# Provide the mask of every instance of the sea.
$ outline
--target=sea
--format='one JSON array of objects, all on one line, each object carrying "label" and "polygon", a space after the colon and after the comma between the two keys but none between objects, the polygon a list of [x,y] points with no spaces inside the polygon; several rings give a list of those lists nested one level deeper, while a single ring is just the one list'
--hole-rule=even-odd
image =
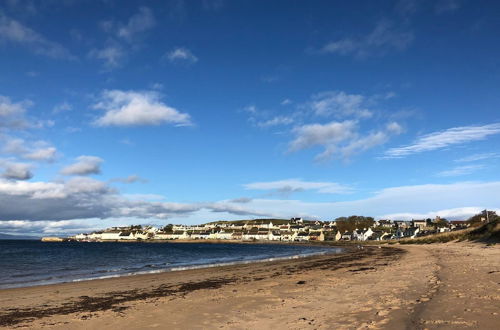
[{"label": "sea", "polygon": [[0,289],[107,278],[139,274],[155,273],[234,264],[297,258],[318,254],[340,253],[341,249],[328,247],[299,245],[271,244],[193,243],[144,243],[94,242],[44,242],[32,240],[0,240]]}]

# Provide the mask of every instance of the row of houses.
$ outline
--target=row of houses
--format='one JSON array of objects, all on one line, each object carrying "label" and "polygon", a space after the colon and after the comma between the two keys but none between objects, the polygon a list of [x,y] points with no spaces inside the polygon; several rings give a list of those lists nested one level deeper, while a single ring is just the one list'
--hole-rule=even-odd
[{"label": "row of houses", "polygon": [[247,221],[211,223],[203,225],[168,225],[163,228],[134,226],[122,227],[114,227],[101,231],[76,235],[69,238],[78,241],[131,241],[154,240],[160,241],[167,240],[218,240],[251,241],[327,241],[353,240],[357,241],[397,239],[406,238],[413,238],[437,232],[448,231],[463,228],[468,225],[463,221],[450,221],[447,226],[435,227],[442,220],[438,218],[434,219],[405,221],[380,220],[374,221],[371,227],[351,230],[341,230],[342,226],[335,221],[306,221],[300,218],[293,218],[289,220],[255,220]]}]

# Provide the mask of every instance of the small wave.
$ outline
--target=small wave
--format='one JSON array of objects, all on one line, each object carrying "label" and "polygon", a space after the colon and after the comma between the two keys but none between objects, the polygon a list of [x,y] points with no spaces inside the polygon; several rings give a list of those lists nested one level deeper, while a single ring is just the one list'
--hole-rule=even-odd
[{"label": "small wave", "polygon": [[311,256],[320,255],[324,255],[332,253],[331,251],[322,251],[318,252],[303,254],[299,254],[287,256],[277,257],[271,257],[263,259],[251,260],[241,260],[229,262],[223,262],[207,264],[191,265],[179,266],[175,267],[158,269],[154,270],[146,270],[142,271],[130,272],[119,274],[108,275],[96,277],[89,277],[71,280],[74,282],[88,281],[92,280],[114,278],[120,277],[137,275],[154,274],[162,273],[197,269],[210,268],[225,266],[237,265],[246,264],[277,261],[282,260],[289,260],[302,258]]}]

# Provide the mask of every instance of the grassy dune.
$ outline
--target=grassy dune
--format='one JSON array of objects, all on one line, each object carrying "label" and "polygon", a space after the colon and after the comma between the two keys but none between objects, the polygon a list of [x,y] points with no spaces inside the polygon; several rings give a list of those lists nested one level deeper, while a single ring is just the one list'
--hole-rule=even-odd
[{"label": "grassy dune", "polygon": [[393,242],[389,242],[389,244],[393,244],[397,243],[404,244],[419,244],[442,243],[453,241],[463,241],[468,240],[481,241],[491,243],[496,243],[500,242],[500,223],[497,219],[489,223],[479,226],[457,231],[441,233],[412,239],[404,239]]}]

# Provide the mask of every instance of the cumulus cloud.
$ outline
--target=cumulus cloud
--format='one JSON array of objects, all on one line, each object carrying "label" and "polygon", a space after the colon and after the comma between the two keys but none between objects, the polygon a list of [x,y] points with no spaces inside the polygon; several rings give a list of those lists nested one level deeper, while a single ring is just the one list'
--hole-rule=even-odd
[{"label": "cumulus cloud", "polygon": [[333,182],[324,182],[304,181],[300,179],[287,179],[283,180],[264,182],[258,182],[246,184],[243,187],[248,190],[257,190],[274,191],[285,194],[310,190],[320,193],[329,194],[344,194],[353,192],[353,188],[349,186]]},{"label": "cumulus cloud", "polygon": [[474,141],[482,140],[492,135],[500,134],[500,123],[496,123],[492,124],[479,126],[465,126],[452,128],[441,131],[428,134],[420,137],[413,143],[407,146],[392,148],[386,151],[385,156],[387,158],[396,158],[403,157],[417,153],[442,149],[454,145],[463,144]]},{"label": "cumulus cloud", "polygon": [[160,101],[160,94],[154,91],[144,92],[135,91],[105,90],[102,94],[99,102],[94,105],[94,108],[104,110],[105,114],[96,120],[95,124],[99,126],[130,126],[171,124],[178,126],[184,126],[191,125],[191,120],[189,114],[183,113],[167,105]]},{"label": "cumulus cloud", "polygon": [[178,47],[166,53],[164,57],[170,61],[171,62],[179,62],[190,63],[194,63],[198,62],[198,58],[188,49],[183,47]]},{"label": "cumulus cloud", "polygon": [[54,161],[57,155],[57,149],[53,147],[48,143],[44,141],[26,141],[23,139],[18,138],[7,135],[3,136],[0,136],[0,140],[3,144],[1,151],[6,154],[11,154],[21,158],[35,161],[46,162],[50,162]]},{"label": "cumulus cloud", "polygon": [[294,130],[296,137],[290,144],[289,149],[292,151],[296,151],[312,147],[318,145],[336,145],[340,142],[354,138],[356,135],[357,122],[353,120],[348,120],[341,122],[331,122],[327,124],[310,124],[297,127]]},{"label": "cumulus cloud", "polygon": [[103,161],[101,158],[93,156],[84,156],[86,155],[78,157],[76,162],[66,167],[61,170],[61,174],[68,175],[82,175],[99,174],[102,172],[100,167]]},{"label": "cumulus cloud", "polygon": [[28,122],[25,117],[26,109],[33,104],[29,101],[16,102],[16,103],[11,101],[11,99],[5,96],[0,95],[0,129],[5,128],[13,129],[20,128],[24,128],[28,126]]},{"label": "cumulus cloud", "polygon": [[8,97],[0,95],[0,131],[10,131],[32,129],[39,129],[53,126],[55,121],[49,120],[41,120],[33,118],[27,115],[26,114],[29,107],[33,106],[33,102],[29,100],[24,100],[20,102],[14,102]]},{"label": "cumulus cloud", "polygon": [[33,166],[31,164],[21,163],[6,161],[0,161],[0,167],[3,167],[4,169],[0,176],[7,179],[20,180],[28,180],[32,178],[33,174],[31,170]]},{"label": "cumulus cloud", "polygon": [[24,152],[27,150],[25,146],[25,140],[18,138],[14,138],[7,136],[6,136],[1,139],[4,144],[2,148],[2,152],[8,154],[20,154]]},{"label": "cumulus cloud", "polygon": [[353,55],[359,58],[363,58],[375,55],[382,55],[389,51],[401,51],[407,48],[412,42],[414,37],[411,31],[399,28],[392,22],[387,20],[383,20],[378,22],[373,30],[365,36],[344,38],[336,41],[330,42],[325,45],[320,49],[320,53],[329,53],[341,55]]},{"label": "cumulus cloud", "polygon": [[52,162],[55,158],[57,153],[57,149],[54,147],[46,147],[42,148],[38,148],[31,151],[23,155],[22,157],[28,159],[36,161]]},{"label": "cumulus cloud", "polygon": [[333,116],[341,118],[351,116],[361,118],[367,118],[372,116],[374,114],[367,107],[367,100],[363,95],[355,94],[348,94],[342,91],[327,91],[312,96],[312,101],[307,104],[315,114],[321,116]]},{"label": "cumulus cloud", "polygon": [[367,150],[387,142],[391,136],[402,133],[402,127],[398,124],[394,122],[387,124],[385,128],[378,131],[374,131],[363,136],[359,132],[358,122],[355,120],[348,120],[341,122],[332,122],[325,124],[310,124],[296,127],[292,130],[296,138],[289,143],[289,151],[293,152],[318,146],[324,147],[324,151],[315,156],[317,161],[326,161],[335,156],[345,159],[349,159],[353,155]]},{"label": "cumulus cloud", "polygon": [[74,59],[75,57],[65,48],[59,44],[46,39],[46,38],[35,31],[25,26],[19,22],[4,15],[5,14],[0,13],[0,41],[2,41],[23,46],[32,50],[37,54],[57,59]]}]

